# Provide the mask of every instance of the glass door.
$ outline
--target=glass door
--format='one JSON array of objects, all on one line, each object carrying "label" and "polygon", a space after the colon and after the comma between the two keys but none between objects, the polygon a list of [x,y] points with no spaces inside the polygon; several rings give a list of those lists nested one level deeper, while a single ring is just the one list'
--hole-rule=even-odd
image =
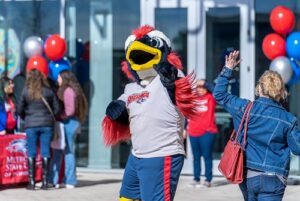
[{"label": "glass door", "polygon": [[[229,54],[233,50],[240,49],[240,11],[239,7],[225,7],[221,8],[215,7],[210,7],[206,12],[206,72],[206,79],[211,82],[215,82],[218,75],[224,66],[224,62],[225,56]],[[213,158],[218,161],[230,136],[233,126],[232,119],[229,113],[225,111],[222,107],[218,105],[216,111],[216,121],[219,131],[219,135],[216,135],[214,147],[214,154]],[[239,96],[240,88],[240,71],[235,71],[234,78],[230,80],[229,91],[232,94]]]},{"label": "glass door", "polygon": [[[253,1],[225,1],[220,1],[205,1],[203,6],[204,10],[202,14],[205,23],[203,32],[205,40],[205,48],[206,52],[201,56],[206,60],[205,69],[205,76],[207,80],[214,82],[224,65],[225,56],[229,54],[233,50],[240,50],[240,55],[243,60],[238,71],[234,71],[234,78],[230,79],[230,84],[228,89],[230,93],[248,99],[254,99],[255,74],[254,57],[254,26],[251,22],[255,19],[252,16]],[[232,119],[229,113],[224,110],[221,106],[217,106],[216,115],[216,121],[218,126],[219,132],[216,138],[214,148],[214,174],[219,174],[217,167],[221,155],[232,131],[233,127]]]}]

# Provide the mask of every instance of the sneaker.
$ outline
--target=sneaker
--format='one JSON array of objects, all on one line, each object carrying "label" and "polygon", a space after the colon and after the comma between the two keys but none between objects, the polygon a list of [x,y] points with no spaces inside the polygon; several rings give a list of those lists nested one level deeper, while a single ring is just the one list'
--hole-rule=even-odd
[{"label": "sneaker", "polygon": [[194,181],[187,185],[190,187],[197,188],[201,187],[200,181],[192,180]]},{"label": "sneaker", "polygon": [[208,188],[211,187],[211,182],[205,181],[203,184],[203,186]]},{"label": "sneaker", "polygon": [[58,184],[54,185],[55,190],[56,189],[59,189],[60,188],[60,184]]},{"label": "sneaker", "polygon": [[67,184],[64,186],[68,189],[74,189],[76,187],[73,185]]}]

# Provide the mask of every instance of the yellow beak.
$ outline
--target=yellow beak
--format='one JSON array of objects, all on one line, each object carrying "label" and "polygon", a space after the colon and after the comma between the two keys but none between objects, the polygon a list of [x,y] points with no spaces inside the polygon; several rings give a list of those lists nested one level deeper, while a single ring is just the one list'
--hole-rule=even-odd
[{"label": "yellow beak", "polygon": [[160,62],[162,53],[159,49],[154,48],[144,44],[138,41],[134,41],[129,47],[127,51],[126,56],[127,61],[131,64],[132,69],[136,71],[146,70],[151,68]]}]

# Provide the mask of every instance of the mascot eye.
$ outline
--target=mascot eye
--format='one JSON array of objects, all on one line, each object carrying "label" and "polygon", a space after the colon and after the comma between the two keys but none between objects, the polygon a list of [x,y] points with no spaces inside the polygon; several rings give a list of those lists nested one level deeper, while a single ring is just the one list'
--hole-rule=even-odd
[{"label": "mascot eye", "polygon": [[163,42],[162,39],[158,38],[151,38],[150,40],[150,44],[152,47],[159,48],[163,46]]}]

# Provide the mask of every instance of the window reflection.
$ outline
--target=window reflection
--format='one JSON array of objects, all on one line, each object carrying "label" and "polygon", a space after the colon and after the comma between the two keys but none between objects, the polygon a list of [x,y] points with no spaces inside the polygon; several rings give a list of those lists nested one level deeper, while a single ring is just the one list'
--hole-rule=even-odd
[{"label": "window reflection", "polygon": [[[22,45],[26,38],[30,36],[39,36],[46,40],[47,34],[58,33],[59,31],[59,21],[60,1],[0,1],[0,40],[1,44],[4,44],[4,38],[8,38],[8,41],[6,53],[4,52],[5,47],[0,48],[0,71],[4,71],[6,67],[9,68],[11,77],[15,77],[19,72],[24,70],[26,59],[23,53]],[[7,57],[7,67],[4,66],[4,58],[5,54]]]},{"label": "window reflection", "polygon": [[[91,69],[108,68],[105,63],[90,63],[90,49],[93,45],[96,48],[103,48],[104,41],[92,41],[92,35],[96,36],[99,33],[92,33],[92,25],[91,20],[94,19],[93,24],[99,27],[93,31],[99,32],[103,40],[105,40],[112,37],[113,63],[113,84],[113,95],[112,99],[115,99],[120,96],[123,91],[125,86],[128,81],[121,71],[120,62],[125,59],[124,42],[133,29],[139,26],[140,18],[140,6],[138,1],[134,4],[121,0],[99,1],[89,0],[91,1],[71,0],[66,0],[66,36],[68,43],[68,57],[72,62],[74,71],[88,98],[91,104],[95,98],[93,95],[95,91],[99,92],[98,88],[94,89],[94,85],[98,85],[95,80],[91,80]],[[77,137],[76,143],[78,148],[76,149],[77,165],[80,166],[88,166],[89,150],[89,138],[94,133],[88,133],[92,131],[88,126],[92,123],[86,122],[83,126],[83,133]],[[111,158],[113,167],[117,168],[125,166],[130,149],[130,144],[122,143],[113,148]],[[106,22],[105,16],[112,15],[112,26],[113,32],[111,33],[107,32],[107,30],[102,29],[109,24],[102,24]],[[100,16],[93,16],[92,5],[97,5],[100,4],[99,8]],[[112,8],[112,12],[106,8],[105,5]],[[111,58],[106,58],[108,63],[110,63]],[[113,34],[109,35],[105,36],[105,34]],[[108,51],[110,47],[106,47]],[[99,54],[103,49],[99,50]],[[98,55],[102,58],[103,55]]]},{"label": "window reflection", "polygon": [[27,59],[24,55],[22,45],[28,36],[39,36],[45,40],[48,34],[57,33],[59,32],[59,24],[60,0],[51,1],[0,1],[0,6],[0,73],[7,69],[9,77],[15,78],[15,91],[16,97],[19,97],[24,83],[24,71]]},{"label": "window reflection", "polygon": [[[113,6],[112,10],[113,14],[113,99],[117,98],[123,93],[125,85],[129,82],[128,80],[121,71],[121,67],[120,66],[121,62],[125,60],[125,54],[124,45],[125,41],[132,31],[133,30],[140,26],[140,1],[136,1],[133,3],[128,3],[128,1],[118,0],[112,0],[112,4]],[[130,152],[131,148],[131,144],[126,142],[122,142],[113,148],[112,153],[112,168],[124,168],[126,164],[128,156]]]},{"label": "window reflection", "polygon": [[[262,51],[262,42],[264,38],[267,34],[272,33],[274,32],[271,27],[269,20],[270,12],[271,14],[272,9],[279,5],[285,6],[291,9],[296,15],[296,20],[297,18],[297,9],[300,5],[297,1],[298,0],[288,0],[284,1],[278,0],[268,0],[263,2],[257,1],[255,3],[255,15],[256,39],[255,44],[256,42],[255,57],[256,58],[255,65],[255,76],[257,81],[259,77],[260,77],[265,70],[269,69],[269,66],[270,62],[265,56]],[[300,26],[296,25],[295,29]]]},{"label": "window reflection", "polygon": [[185,8],[156,8],[155,11],[155,28],[158,30],[162,31],[171,41],[171,45],[173,50],[180,55],[184,68],[185,72],[188,67],[187,64],[187,9]]},{"label": "window reflection", "polygon": [[[225,55],[227,55],[233,50],[240,49],[240,11],[238,7],[227,7],[223,8],[210,8],[206,13],[206,80],[213,82],[217,77],[224,65]],[[215,143],[214,152],[214,158],[219,158],[230,136],[231,131],[233,128],[231,115],[225,111],[222,107],[218,105],[217,107],[216,120],[218,126],[219,132],[216,139]],[[230,93],[239,96],[239,71],[236,71],[234,77],[230,80],[229,89],[228,89]]]},{"label": "window reflection", "polygon": [[[238,7],[228,7],[224,8],[211,8],[207,11],[206,16],[206,64],[206,78],[212,82],[218,75],[224,65],[225,56],[231,51],[235,49],[240,49],[240,12]],[[233,95],[239,95],[239,90],[236,85],[231,86]],[[237,78],[239,77],[239,73],[236,73],[235,77]],[[238,80],[235,81],[238,82]]]},{"label": "window reflection", "polygon": [[[89,104],[90,105],[90,92],[91,87],[89,78],[90,74],[90,26],[89,22],[90,18],[90,4],[88,1],[72,0],[66,0],[65,19],[65,31],[68,49],[67,56],[71,63],[73,71],[82,87]],[[78,135],[76,139],[76,150],[77,166],[84,167],[88,166],[88,145],[89,140],[88,127],[89,124],[88,119],[83,123],[81,130],[81,135]]]}]

